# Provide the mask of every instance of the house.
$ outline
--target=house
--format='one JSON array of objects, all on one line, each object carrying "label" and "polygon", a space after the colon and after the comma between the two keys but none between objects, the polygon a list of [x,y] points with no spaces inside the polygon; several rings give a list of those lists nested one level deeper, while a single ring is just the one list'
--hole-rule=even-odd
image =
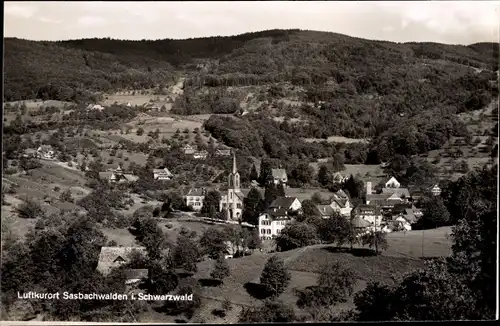
[{"label": "house", "polygon": [[114,267],[115,268],[119,267],[130,262],[134,255],[138,255],[147,256],[146,247],[102,247],[99,255],[97,269],[100,273],[104,275],[108,275]]},{"label": "house", "polygon": [[431,193],[435,196],[439,196],[441,193],[441,189],[437,184],[435,185],[431,188]]},{"label": "house", "polygon": [[103,111],[104,109],[104,107],[98,104],[90,104],[85,108],[88,110],[94,110]]},{"label": "house", "polygon": [[201,150],[203,151],[198,151],[193,154],[193,158],[196,159],[206,159],[208,155],[208,152],[205,150]]},{"label": "house", "polygon": [[230,156],[231,154],[231,150],[229,149],[218,149],[215,151],[215,155],[218,156]]},{"label": "house", "polygon": [[126,269],[125,272],[126,279],[125,284],[127,285],[131,285],[139,283],[148,278],[148,269]]},{"label": "house", "polygon": [[383,188],[382,191],[382,193],[391,194],[391,195],[395,194],[400,198],[408,200],[410,199],[410,194],[408,189],[406,188]]},{"label": "house", "polygon": [[121,167],[119,167],[115,170],[112,170],[104,172],[99,172],[99,175],[101,179],[106,179],[111,183],[119,183],[134,182],[138,180],[139,178],[131,173],[127,173],[123,171]]},{"label": "house", "polygon": [[184,197],[187,206],[191,206],[194,210],[199,211],[203,206],[203,202],[205,197],[208,191],[204,188],[191,188],[186,194]]},{"label": "house", "polygon": [[404,230],[409,231],[412,229],[411,224],[409,221],[402,216],[400,216],[396,218],[393,223],[394,225],[394,229],[397,230]]},{"label": "house", "polygon": [[281,182],[284,185],[286,185],[287,181],[288,181],[286,171],[287,170],[279,168],[281,169],[272,169],[271,173],[274,181],[274,184],[277,185]]},{"label": "house", "polygon": [[357,236],[361,236],[365,233],[369,232],[370,228],[372,228],[372,224],[369,222],[358,216],[355,216],[351,221],[351,225],[355,228],[357,235]]},{"label": "house", "polygon": [[293,220],[292,216],[294,212],[291,210],[283,207],[279,208],[275,207],[274,208],[270,208],[263,214],[259,215],[259,235],[262,240],[270,240],[279,235],[282,229]]},{"label": "house", "polygon": [[183,150],[184,154],[189,155],[194,154],[196,150],[195,147],[194,147],[189,144],[187,144],[182,147],[182,152]]},{"label": "house", "polygon": [[156,180],[170,180],[173,178],[173,174],[166,168],[162,168],[164,169],[154,169],[153,172],[153,178]]},{"label": "house", "polygon": [[219,204],[219,211],[226,210],[227,214],[227,219],[230,220],[237,221],[241,218],[243,207],[244,194],[242,192],[240,186],[240,176],[237,170],[236,162],[236,158],[233,152],[233,168],[231,172],[228,177],[228,189],[226,194],[222,195]]},{"label": "house", "polygon": [[49,160],[54,160],[55,158],[55,152],[52,147],[53,146],[47,145],[41,145],[37,150],[37,156],[42,159]]},{"label": "house", "polygon": [[38,151],[34,149],[30,148],[27,148],[22,155],[23,157],[28,158],[34,158],[38,157]]},{"label": "house", "polygon": [[352,207],[349,197],[343,190],[339,190],[332,196],[330,205],[334,211],[335,211],[339,213],[343,216],[347,216],[347,217],[351,215]]},{"label": "house", "polygon": [[416,208],[412,204],[408,204],[406,203],[404,204],[397,204],[393,207],[392,212],[392,220],[398,220],[398,218],[402,218],[410,224],[411,224],[415,223],[418,219],[417,215],[415,214]]},{"label": "house", "polygon": [[380,208],[373,205],[362,204],[354,208],[354,216],[362,219],[370,223],[370,225],[377,227],[380,227],[382,220],[382,216]]},{"label": "house", "polygon": [[348,176],[344,176],[338,172],[337,171],[334,175],[333,173],[333,182],[336,183],[342,183],[348,180],[349,178]]},{"label": "house", "polygon": [[395,177],[391,177],[389,180],[384,183],[385,188],[399,188],[401,185],[397,180]]},{"label": "house", "polygon": [[294,197],[278,197],[270,204],[269,208],[273,208],[271,209],[277,208],[279,209],[284,208],[288,210],[294,211],[294,212],[299,210],[302,208],[301,203],[298,198]]}]

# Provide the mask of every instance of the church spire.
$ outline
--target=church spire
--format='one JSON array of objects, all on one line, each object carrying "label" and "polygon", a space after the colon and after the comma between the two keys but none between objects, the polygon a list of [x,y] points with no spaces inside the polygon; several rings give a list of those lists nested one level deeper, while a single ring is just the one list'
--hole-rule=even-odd
[{"label": "church spire", "polygon": [[232,174],[234,175],[237,171],[236,163],[236,159],[234,151],[233,152],[233,165]]}]

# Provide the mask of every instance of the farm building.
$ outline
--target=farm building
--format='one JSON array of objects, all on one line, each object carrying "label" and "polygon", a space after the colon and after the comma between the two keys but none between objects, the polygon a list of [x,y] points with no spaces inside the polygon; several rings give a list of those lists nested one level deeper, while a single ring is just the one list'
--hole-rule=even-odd
[{"label": "farm building", "polygon": [[284,185],[286,185],[288,180],[287,178],[287,174],[285,169],[281,169],[281,168],[279,169],[272,169],[271,173],[275,184],[277,185],[281,182]]},{"label": "farm building", "polygon": [[97,270],[104,275],[108,275],[113,268],[117,268],[121,266],[130,262],[134,255],[146,255],[146,247],[102,247],[100,252],[98,261]]},{"label": "farm building", "polygon": [[204,188],[190,188],[184,197],[187,206],[191,206],[194,210],[199,211],[203,206],[203,202],[205,197],[208,191]]},{"label": "farm building", "polygon": [[170,180],[173,178],[173,174],[166,168],[161,168],[163,169],[154,169],[153,172],[153,178],[156,180]]},{"label": "farm building", "polygon": [[127,173],[122,170],[119,166],[116,170],[112,170],[103,172],[99,172],[99,175],[101,179],[107,180],[111,183],[119,183],[134,182],[138,180],[138,179],[139,178],[131,173]]}]

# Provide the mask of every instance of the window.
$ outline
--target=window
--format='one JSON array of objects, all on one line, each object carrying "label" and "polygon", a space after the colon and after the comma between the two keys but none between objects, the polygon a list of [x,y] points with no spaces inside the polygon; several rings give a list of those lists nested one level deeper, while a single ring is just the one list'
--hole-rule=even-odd
[{"label": "window", "polygon": [[279,235],[281,233],[281,229],[278,229],[277,232]]},{"label": "window", "polygon": [[271,229],[267,229],[267,234],[271,234]]},{"label": "window", "polygon": [[241,204],[239,203],[237,203],[237,208],[241,208]]},{"label": "window", "polygon": [[265,229],[261,229],[261,234],[265,234],[266,232],[266,230]]}]

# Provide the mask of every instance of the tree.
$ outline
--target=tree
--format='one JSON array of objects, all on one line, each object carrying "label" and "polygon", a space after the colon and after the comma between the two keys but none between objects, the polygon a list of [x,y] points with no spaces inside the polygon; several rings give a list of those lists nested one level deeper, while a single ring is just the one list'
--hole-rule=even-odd
[{"label": "tree", "polygon": [[331,165],[331,171],[335,173],[341,171],[345,169],[344,162],[344,156],[338,153],[336,153],[336,154],[332,156],[334,157],[327,162]]},{"label": "tree", "polygon": [[356,281],[356,276],[354,271],[341,265],[339,262],[329,262],[322,265],[320,269],[317,285],[309,287],[302,291],[297,291],[298,298],[297,305],[300,307],[318,307],[331,306],[337,303],[346,302],[348,297],[352,295]]},{"label": "tree", "polygon": [[41,163],[39,161],[29,158],[21,157],[19,161],[19,166],[22,170],[27,171],[41,167]]},{"label": "tree", "polygon": [[25,198],[24,202],[19,205],[16,210],[17,210],[19,217],[28,219],[41,218],[45,216],[45,213],[40,204],[31,199],[27,198]]},{"label": "tree", "polygon": [[324,200],[323,199],[323,198],[319,192],[316,192],[312,195],[311,200],[314,204],[318,205],[322,204]]},{"label": "tree", "polygon": [[291,172],[290,180],[289,181],[297,183],[297,185],[302,186],[306,184],[310,184],[313,178],[314,172],[314,171],[311,166],[307,163],[299,163]]},{"label": "tree", "polygon": [[205,197],[203,202],[203,206],[201,210],[201,213],[206,214],[211,218],[216,218],[216,215],[219,210],[219,208],[221,197],[219,192],[215,190],[208,192]]},{"label": "tree", "polygon": [[302,211],[305,218],[313,216],[317,216],[319,212],[318,211],[314,202],[311,200],[310,200],[307,199],[302,202]]},{"label": "tree", "polygon": [[180,235],[177,240],[177,243],[173,253],[173,262],[176,268],[182,268],[189,272],[197,272],[197,265],[199,258],[199,251],[196,243],[192,240],[184,236]]},{"label": "tree", "polygon": [[307,246],[316,243],[317,235],[315,227],[309,224],[305,223],[292,222],[284,227],[281,232],[274,240],[278,251],[285,251]]},{"label": "tree", "polygon": [[317,177],[318,182],[323,186],[326,187],[331,183],[333,179],[333,175],[326,164],[322,164],[319,169]]},{"label": "tree", "polygon": [[165,268],[158,264],[153,264],[149,269],[149,274],[147,284],[148,293],[153,294],[163,294],[168,293],[174,290],[178,286],[179,282],[178,276],[171,269]]},{"label": "tree", "polygon": [[363,191],[364,188],[363,181],[356,178],[351,174],[351,175],[345,183],[343,187],[343,189],[347,190],[349,194],[352,198],[362,198],[364,192]]},{"label": "tree", "polygon": [[242,323],[280,323],[293,322],[297,320],[295,313],[292,307],[286,305],[280,301],[265,300],[260,307],[252,308],[244,308],[240,315],[239,322]]},{"label": "tree", "polygon": [[426,229],[435,228],[443,226],[448,225],[450,221],[450,215],[444,203],[443,199],[439,196],[431,196],[423,201],[423,215],[418,221],[416,226],[420,229]]},{"label": "tree", "polygon": [[363,246],[369,245],[369,248],[375,248],[375,252],[377,255],[381,252],[378,250],[387,250],[388,246],[387,240],[386,237],[386,233],[381,231],[371,231],[371,232],[364,234],[361,238],[361,242]]},{"label": "tree", "polygon": [[252,164],[252,166],[250,174],[250,179],[251,181],[256,180],[256,182],[259,178],[259,177],[255,164]]},{"label": "tree", "polygon": [[284,184],[280,181],[276,187],[276,191],[277,197],[285,197],[285,191]]},{"label": "tree", "polygon": [[260,166],[260,172],[259,179],[258,181],[260,185],[267,186],[267,185],[272,178],[272,162],[266,159],[263,159]]},{"label": "tree", "polygon": [[346,243],[350,242],[353,227],[349,220],[342,216],[336,213],[328,219],[322,219],[322,220],[318,229],[319,236],[321,240],[327,243],[335,243],[337,247],[342,247]]},{"label": "tree", "polygon": [[72,194],[70,189],[65,190],[67,191],[62,192],[60,196],[60,200],[66,202],[73,202]]},{"label": "tree", "polygon": [[144,133],[144,129],[141,127],[139,127],[136,132],[136,133],[138,136],[142,136]]},{"label": "tree", "polygon": [[265,286],[268,292],[274,297],[279,296],[286,288],[289,284],[291,279],[291,275],[285,267],[282,259],[275,255],[269,258],[265,265],[260,277],[260,283]]},{"label": "tree", "polygon": [[260,237],[257,229],[254,229],[250,231],[247,236],[244,240],[245,242],[245,244],[250,250],[254,250],[260,248],[262,244],[262,241]]},{"label": "tree", "polygon": [[356,293],[354,297],[354,304],[356,305],[357,313],[357,321],[388,321],[394,319],[394,310],[393,306],[396,301],[394,294],[394,288],[390,286],[376,282],[369,282],[366,287],[366,288],[361,291]]},{"label": "tree", "polygon": [[210,274],[211,277],[223,283],[223,279],[229,276],[230,272],[229,266],[228,265],[223,255],[220,255],[215,262],[214,268]]},{"label": "tree", "polygon": [[243,221],[254,225],[258,225],[258,215],[261,213],[262,201],[261,195],[258,189],[252,187],[247,195],[244,199],[244,208],[242,218]]},{"label": "tree", "polygon": [[212,227],[207,229],[199,240],[199,244],[202,249],[202,255],[208,255],[212,259],[217,259],[220,255],[225,253],[228,249],[226,242],[228,240],[227,235],[225,232],[215,227]]},{"label": "tree", "polygon": [[278,190],[275,184],[273,183],[268,183],[266,186],[264,195],[264,199],[263,208],[264,210],[268,208],[271,204],[278,196]]}]

